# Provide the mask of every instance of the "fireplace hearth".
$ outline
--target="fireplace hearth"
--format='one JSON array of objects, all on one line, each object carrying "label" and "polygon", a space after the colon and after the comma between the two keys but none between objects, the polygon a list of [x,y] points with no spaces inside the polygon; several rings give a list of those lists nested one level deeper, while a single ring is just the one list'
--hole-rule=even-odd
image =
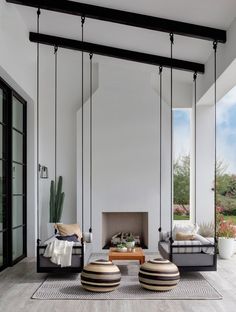
[{"label": "fireplace hearth", "polygon": [[102,212],[102,233],[103,249],[108,249],[115,246],[120,243],[125,243],[127,237],[131,236],[134,238],[136,247],[141,247],[144,249],[148,248],[148,212]]}]

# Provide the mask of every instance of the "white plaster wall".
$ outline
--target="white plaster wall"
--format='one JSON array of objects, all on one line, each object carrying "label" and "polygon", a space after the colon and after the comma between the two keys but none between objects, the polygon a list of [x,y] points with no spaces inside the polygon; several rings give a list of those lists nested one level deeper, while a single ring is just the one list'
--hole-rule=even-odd
[{"label": "white plaster wall", "polygon": [[0,76],[22,96],[27,102],[27,113],[28,117],[27,122],[27,127],[28,131],[27,138],[27,143],[28,147],[27,154],[27,176],[28,180],[27,189],[27,205],[28,209],[27,214],[27,250],[28,256],[35,255],[36,227],[36,214],[35,191],[36,180],[35,151],[34,107],[35,87],[35,47],[28,41],[28,31],[21,17],[15,7],[1,0],[0,5]]},{"label": "white plaster wall", "polygon": [[[149,212],[149,250],[157,250],[159,219],[159,95],[153,88],[151,83],[152,69],[139,64],[134,68],[129,68],[125,62],[122,66],[114,60],[99,63],[99,87],[93,97],[93,238],[93,249],[101,252],[102,244],[102,212],[123,211],[136,212]],[[169,230],[170,200],[170,146],[169,142],[170,136],[170,113],[168,105],[163,103],[163,152],[162,156],[163,170],[163,195],[162,199],[163,219],[163,227]],[[84,160],[85,192],[84,210],[85,216],[85,231],[89,230],[89,130],[88,126],[89,108],[89,102],[86,102],[84,110],[85,122]],[[78,198],[81,198],[81,136],[77,129],[78,160]],[[81,200],[78,200],[78,221],[81,225]],[[81,109],[77,115],[78,129],[81,129]]]},{"label": "white plaster wall", "polygon": [[0,64],[4,70],[15,82],[11,82],[12,86],[17,88],[17,84],[21,89],[21,94],[23,89],[26,94],[27,93],[29,97],[34,98],[35,94],[35,59],[35,46],[30,43],[28,39],[28,30],[25,24],[17,10],[15,6],[10,4],[3,0],[0,0],[0,47],[1,45],[0,54]]},{"label": "white plaster wall", "polygon": [[[224,44],[218,44],[217,53],[217,100],[220,100],[236,83],[235,71],[228,73],[226,79],[219,79],[231,65],[236,57],[236,44],[235,40],[236,26],[236,17],[227,31],[227,42]],[[214,83],[214,53],[212,52],[208,60],[205,65],[205,75],[199,75],[198,82],[198,86],[199,90],[198,95],[198,101],[203,104],[209,104],[209,99],[213,99],[213,89],[212,87]],[[213,50],[212,45],[209,45],[209,49]],[[207,99],[205,96],[207,93]],[[209,94],[209,90],[211,91]]]},{"label": "white plaster wall", "polygon": [[215,146],[214,135],[215,137],[214,128],[214,105],[209,105],[207,106],[197,106],[197,127],[196,164],[197,170],[196,175],[196,203],[197,213],[196,218],[198,223],[205,222],[214,222],[214,191],[211,190],[214,186],[214,177],[215,149],[214,151]]}]

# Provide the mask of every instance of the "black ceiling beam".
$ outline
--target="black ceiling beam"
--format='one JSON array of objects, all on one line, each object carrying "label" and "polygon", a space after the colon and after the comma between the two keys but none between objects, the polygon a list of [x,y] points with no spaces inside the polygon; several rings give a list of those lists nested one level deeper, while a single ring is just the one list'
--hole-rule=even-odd
[{"label": "black ceiling beam", "polygon": [[[99,55],[117,58],[125,60],[154,65],[158,66],[171,67],[171,59],[166,57],[144,53],[111,47],[92,43],[79,41],[78,40],[70,39],[54,36],[39,33],[30,32],[29,37],[30,41],[48,45],[57,46],[63,48],[82,51]],[[174,69],[196,72],[200,73],[204,73],[205,68],[203,64],[176,59],[173,58],[172,65]]]},{"label": "black ceiling beam", "polygon": [[90,18],[127,25],[137,27],[163,32],[172,33],[179,35],[196,38],[224,43],[226,42],[226,31],[209,27],[187,23],[151,16],[113,9],[73,1],[63,0],[6,0],[7,2],[53,11],[74,15],[83,16]]}]

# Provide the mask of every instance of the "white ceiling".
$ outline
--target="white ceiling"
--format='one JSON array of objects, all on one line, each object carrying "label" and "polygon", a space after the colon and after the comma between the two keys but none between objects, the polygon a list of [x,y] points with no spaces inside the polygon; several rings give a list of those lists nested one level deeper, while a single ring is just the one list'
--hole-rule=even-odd
[{"label": "white ceiling", "polygon": [[[82,2],[145,14],[186,22],[224,29],[226,30],[234,19],[236,14],[236,0],[156,0],[92,0],[88,1],[84,0],[80,0],[76,2]],[[141,29],[118,24],[104,22],[102,21],[87,19],[85,25],[85,40],[106,45],[160,55],[169,56],[170,50],[169,35],[165,33]],[[76,39],[81,39],[80,17],[47,11],[42,11],[41,20],[41,32]],[[184,36],[175,36],[174,57],[187,60],[205,63],[212,51],[212,43],[207,41],[183,37]],[[30,31],[36,31],[36,10],[31,8],[20,6],[16,6]]]}]

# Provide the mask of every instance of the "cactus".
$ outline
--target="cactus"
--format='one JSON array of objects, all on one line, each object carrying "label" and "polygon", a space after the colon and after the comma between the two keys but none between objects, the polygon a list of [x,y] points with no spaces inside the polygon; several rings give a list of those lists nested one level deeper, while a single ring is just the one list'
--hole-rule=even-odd
[{"label": "cactus", "polygon": [[58,182],[56,186],[55,180],[54,182],[52,179],[50,187],[50,200],[49,204],[50,208],[50,222],[52,223],[56,223],[61,221],[61,217],[63,208],[64,199],[65,195],[63,191],[62,193],[62,176],[59,176]]}]

